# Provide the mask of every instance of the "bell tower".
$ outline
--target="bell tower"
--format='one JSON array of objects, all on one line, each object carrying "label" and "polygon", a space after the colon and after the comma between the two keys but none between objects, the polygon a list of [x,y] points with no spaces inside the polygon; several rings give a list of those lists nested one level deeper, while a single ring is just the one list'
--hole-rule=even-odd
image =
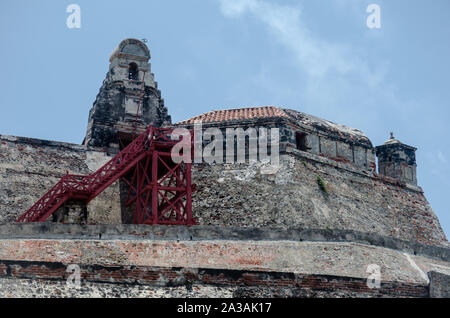
[{"label": "bell tower", "polygon": [[416,167],[416,162],[415,151],[418,149],[405,144],[394,138],[392,131],[390,138],[383,145],[376,147],[376,154],[378,158],[379,174],[394,178],[411,185],[417,186]]},{"label": "bell tower", "polygon": [[95,147],[102,147],[109,152],[116,153],[149,125],[161,126],[170,125],[171,120],[154,78],[149,61],[151,57],[149,49],[142,41],[135,39],[126,39],[111,53],[109,70],[89,114],[87,132],[83,144]]}]

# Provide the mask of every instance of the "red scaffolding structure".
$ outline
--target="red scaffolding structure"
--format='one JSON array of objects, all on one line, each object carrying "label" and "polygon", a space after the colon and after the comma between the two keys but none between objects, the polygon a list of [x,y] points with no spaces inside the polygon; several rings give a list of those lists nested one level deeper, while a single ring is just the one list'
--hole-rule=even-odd
[{"label": "red scaffolding structure", "polygon": [[[128,209],[134,210],[131,223],[138,224],[149,224],[194,225],[195,221],[192,216],[192,193],[195,189],[191,179],[191,163],[182,161],[178,163],[173,161],[171,152],[173,147],[180,141],[172,139],[172,129],[154,127],[150,126],[118,154],[95,172],[86,176],[67,174],[26,212],[18,218],[17,222],[43,222],[69,200],[80,201],[86,205],[120,177],[128,186],[128,193],[125,205]],[[192,147],[193,139],[191,135],[182,137],[185,142],[190,142]],[[181,157],[181,153],[175,155]]]}]

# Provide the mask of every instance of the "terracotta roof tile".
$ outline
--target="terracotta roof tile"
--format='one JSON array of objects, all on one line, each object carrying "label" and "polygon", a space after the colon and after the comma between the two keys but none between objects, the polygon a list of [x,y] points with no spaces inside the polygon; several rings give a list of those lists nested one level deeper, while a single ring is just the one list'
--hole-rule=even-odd
[{"label": "terracotta roof tile", "polygon": [[205,123],[224,123],[241,120],[243,121],[255,119],[274,119],[279,118],[286,119],[292,123],[304,127],[308,127],[313,130],[317,130],[333,138],[343,138],[349,141],[356,142],[368,148],[372,147],[370,140],[360,130],[338,124],[310,115],[294,110],[281,108],[272,106],[266,106],[262,107],[257,107],[232,109],[212,111],[177,123],[174,125],[191,125],[198,121]]},{"label": "terracotta roof tile", "polygon": [[192,124],[196,121],[200,121],[204,123],[225,122],[236,120],[247,120],[265,118],[290,118],[283,110],[283,109],[272,106],[266,106],[264,107],[243,108],[237,109],[232,109],[213,111],[197,116],[191,118],[177,123],[178,124]]}]

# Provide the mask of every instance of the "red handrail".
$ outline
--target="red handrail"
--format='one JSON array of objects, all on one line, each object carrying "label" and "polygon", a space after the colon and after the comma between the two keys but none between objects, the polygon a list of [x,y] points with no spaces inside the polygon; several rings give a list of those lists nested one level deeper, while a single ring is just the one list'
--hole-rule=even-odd
[{"label": "red handrail", "polygon": [[40,222],[44,221],[60,207],[65,202],[70,199],[82,200],[87,204],[115,181],[126,174],[131,169],[136,166],[138,162],[145,158],[155,145],[162,145],[166,148],[172,148],[179,140],[171,140],[172,129],[162,128],[158,128],[150,126],[140,135],[114,157],[95,172],[86,176],[78,175],[66,174],[41,198],[22,215],[17,220],[17,222]]}]

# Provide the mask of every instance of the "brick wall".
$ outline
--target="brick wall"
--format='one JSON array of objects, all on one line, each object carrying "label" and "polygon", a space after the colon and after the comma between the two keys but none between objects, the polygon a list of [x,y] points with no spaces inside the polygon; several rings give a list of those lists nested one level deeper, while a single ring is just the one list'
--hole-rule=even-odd
[{"label": "brick wall", "polygon": [[[143,266],[80,266],[81,284],[98,283],[120,284],[119,289],[127,289],[129,285],[149,285],[163,288],[167,287],[184,286],[192,291],[192,285],[208,285],[222,287],[232,287],[234,291],[233,296],[242,297],[278,297],[289,296],[306,297],[310,296],[333,297],[357,296],[362,297],[429,297],[428,286],[417,284],[393,282],[382,282],[379,288],[370,289],[367,285],[366,280],[359,278],[319,275],[310,275],[276,272],[248,271],[217,269],[203,269],[147,267]],[[0,261],[0,286],[2,282],[1,278],[30,279],[34,281],[45,280],[54,280],[65,281],[72,273],[67,271],[67,266],[61,263]],[[32,297],[31,293],[25,296]]]},{"label": "brick wall", "polygon": [[156,239],[0,239],[0,260],[46,262],[57,262],[68,264],[111,266],[139,266],[162,267],[203,268],[251,271],[287,272],[366,278],[369,265],[374,264],[379,266],[382,280],[428,285],[427,271],[437,271],[450,275],[450,265],[448,261],[381,247],[351,242],[320,242],[273,240],[225,240],[215,239],[193,240],[181,237],[167,238]]},{"label": "brick wall", "polygon": [[439,272],[433,271],[432,271],[428,273],[428,276],[430,280],[430,297],[437,298],[450,298],[450,275],[447,275]]}]

